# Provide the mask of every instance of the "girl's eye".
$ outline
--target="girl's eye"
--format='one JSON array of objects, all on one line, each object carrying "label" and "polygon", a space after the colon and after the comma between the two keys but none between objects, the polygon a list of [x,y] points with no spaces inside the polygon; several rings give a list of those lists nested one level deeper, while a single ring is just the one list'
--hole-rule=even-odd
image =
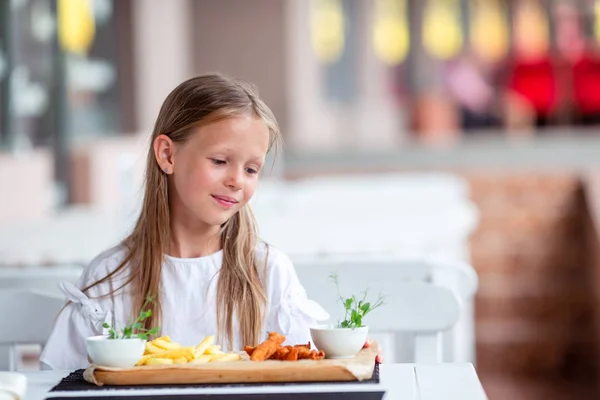
[{"label": "girl's eye", "polygon": [[258,172],[258,170],[253,168],[246,168],[246,172],[250,174],[257,174]]},{"label": "girl's eye", "polygon": [[226,161],[218,159],[211,159],[212,163],[216,165],[222,165],[226,163]]}]

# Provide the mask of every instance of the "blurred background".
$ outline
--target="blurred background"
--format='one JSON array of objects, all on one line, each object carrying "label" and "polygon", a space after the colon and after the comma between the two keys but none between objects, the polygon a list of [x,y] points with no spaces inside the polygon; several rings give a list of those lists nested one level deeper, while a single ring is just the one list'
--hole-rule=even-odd
[{"label": "blurred background", "polygon": [[[0,262],[1,270],[29,271],[39,277],[56,267],[68,275],[124,236],[135,218],[141,190],[144,158],[152,125],[165,95],[183,80],[202,73],[217,71],[254,82],[282,125],[285,145],[272,168],[266,171],[256,199],[259,216],[264,213],[265,235],[276,238],[281,214],[271,213],[285,190],[309,181],[330,188],[350,182],[368,198],[371,188],[379,197],[369,199],[369,208],[385,207],[392,223],[384,234],[412,256],[432,256],[432,243],[444,232],[445,250],[436,255],[470,262],[480,278],[474,302],[474,344],[477,370],[490,399],[594,399],[600,397],[600,268],[598,227],[600,207],[600,0],[0,0]],[[299,258],[307,247],[301,238],[289,238],[288,250]],[[369,237],[379,228],[356,223],[352,228]],[[317,242],[311,252],[323,253],[334,244]],[[398,189],[390,204],[381,204],[389,190]],[[347,209],[346,220],[352,223],[354,211]]]}]

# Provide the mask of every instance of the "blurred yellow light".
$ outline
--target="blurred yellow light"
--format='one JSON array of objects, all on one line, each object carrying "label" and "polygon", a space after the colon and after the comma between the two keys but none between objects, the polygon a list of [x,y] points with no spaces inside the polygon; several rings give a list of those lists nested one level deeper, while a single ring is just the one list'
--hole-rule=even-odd
[{"label": "blurred yellow light", "polygon": [[66,51],[78,54],[85,54],[93,42],[95,34],[95,23],[92,8],[91,0],[58,0],[58,28],[59,40],[62,47]]},{"label": "blurred yellow light", "polygon": [[515,43],[521,53],[531,56],[535,56],[546,52],[549,47],[549,24],[545,13],[541,5],[538,1],[530,0],[521,0],[515,16],[514,26],[515,28]]},{"label": "blurred yellow light", "polygon": [[332,64],[338,61],[341,57],[343,53],[345,44],[345,24],[343,10],[341,0],[312,0],[311,36],[313,48],[317,58],[321,62],[327,64]]},{"label": "blurred yellow light", "polygon": [[391,65],[397,65],[404,61],[408,53],[410,46],[410,37],[406,13],[406,0],[376,0],[374,10],[373,43],[375,54],[385,63]]},{"label": "blurred yellow light", "polygon": [[426,50],[434,57],[443,60],[447,60],[452,58],[459,54],[462,48],[464,40],[461,27],[460,4],[458,0],[429,0],[424,12],[423,23],[423,44]]},{"label": "blurred yellow light", "polygon": [[508,53],[509,39],[508,25],[501,6],[498,0],[474,0],[472,4],[472,17],[470,27],[470,32],[471,44],[475,52],[487,61],[495,62],[500,60]]},{"label": "blurred yellow light", "polygon": [[594,6],[594,29],[595,37],[597,42],[600,43],[600,1],[596,0]]}]

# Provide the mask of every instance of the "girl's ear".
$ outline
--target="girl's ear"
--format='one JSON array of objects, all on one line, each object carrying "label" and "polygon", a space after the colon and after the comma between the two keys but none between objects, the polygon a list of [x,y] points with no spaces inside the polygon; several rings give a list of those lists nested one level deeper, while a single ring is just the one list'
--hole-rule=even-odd
[{"label": "girl's ear", "polygon": [[153,144],[154,152],[157,163],[161,169],[165,174],[170,174],[173,172],[174,158],[174,142],[167,136],[163,134],[157,136]]}]

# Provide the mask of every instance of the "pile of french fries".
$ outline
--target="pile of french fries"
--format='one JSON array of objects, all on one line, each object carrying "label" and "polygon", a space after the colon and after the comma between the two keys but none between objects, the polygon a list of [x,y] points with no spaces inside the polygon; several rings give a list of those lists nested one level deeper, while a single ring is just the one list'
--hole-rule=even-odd
[{"label": "pile of french fries", "polygon": [[201,341],[197,346],[184,347],[177,343],[172,342],[169,336],[163,336],[146,343],[145,351],[143,357],[138,361],[137,366],[146,365],[188,364],[193,364],[224,361],[234,361],[241,360],[241,355],[231,352],[227,353],[222,351],[220,346],[214,344],[215,340],[215,336],[208,336]]}]

